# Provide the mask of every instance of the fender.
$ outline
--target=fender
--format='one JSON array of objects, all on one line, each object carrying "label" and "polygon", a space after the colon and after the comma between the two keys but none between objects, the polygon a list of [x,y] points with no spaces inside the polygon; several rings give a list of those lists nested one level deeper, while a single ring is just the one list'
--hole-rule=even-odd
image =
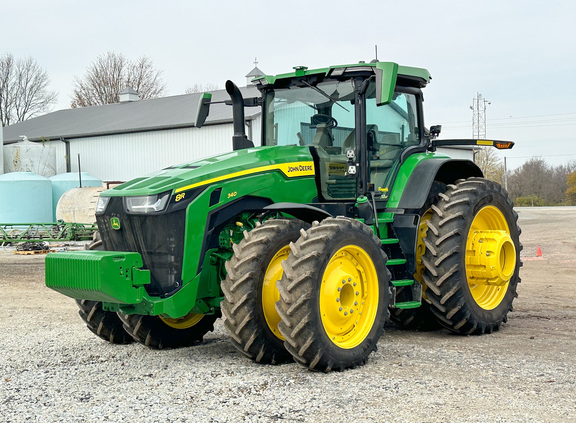
[{"label": "fender", "polygon": [[394,188],[402,190],[401,197],[395,209],[393,205],[387,210],[396,211],[392,226],[407,260],[408,273],[415,273],[416,267],[415,254],[421,210],[427,201],[434,180],[447,184],[453,183],[459,179],[471,177],[483,177],[482,170],[470,160],[456,160],[448,158],[421,160],[413,169],[406,184]]},{"label": "fender", "polygon": [[469,160],[458,160],[447,158],[435,159],[422,160],[416,165],[403,189],[402,194],[397,206],[398,209],[420,210],[424,206],[431,188],[432,184],[435,180],[447,184],[454,183],[456,180],[471,177],[483,177],[483,173],[477,165]]}]

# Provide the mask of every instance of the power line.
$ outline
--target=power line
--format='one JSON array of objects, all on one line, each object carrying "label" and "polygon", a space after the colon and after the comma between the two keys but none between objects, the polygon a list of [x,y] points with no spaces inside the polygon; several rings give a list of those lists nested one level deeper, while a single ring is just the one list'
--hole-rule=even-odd
[{"label": "power line", "polygon": [[523,116],[513,117],[511,116],[507,118],[501,118],[491,119],[494,120],[499,120],[514,119],[533,118],[540,117],[561,116],[568,115],[572,115],[576,116],[576,112],[571,112],[567,113],[547,114],[539,115],[535,115]]},{"label": "power line", "polygon": [[509,159],[520,159],[531,158],[550,157],[571,157],[576,156],[576,154],[558,154],[556,155],[542,155],[522,156],[505,156]]},{"label": "power line", "polygon": [[[491,122],[496,121],[518,120],[523,119],[544,118],[548,117],[561,116],[575,116],[573,117],[568,117],[561,120],[565,121],[574,120],[576,121],[576,112],[572,112],[568,113],[546,114],[538,115],[518,116],[512,117],[512,116],[505,118],[498,118],[490,119]],[[443,123],[444,125],[451,124],[469,124],[469,121],[448,121]]]}]

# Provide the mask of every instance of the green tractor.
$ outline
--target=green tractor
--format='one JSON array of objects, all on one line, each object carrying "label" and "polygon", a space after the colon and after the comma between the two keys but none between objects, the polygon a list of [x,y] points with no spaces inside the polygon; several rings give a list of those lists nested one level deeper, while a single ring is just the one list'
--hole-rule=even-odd
[{"label": "green tractor", "polygon": [[[135,179],[101,194],[96,213],[102,250],[53,253],[46,258],[46,286],[78,300],[81,316],[94,333],[112,343],[126,343],[135,340],[155,349],[188,346],[202,340],[220,316],[237,350],[258,363],[281,363],[294,360],[315,371],[341,370],[364,364],[376,345],[389,318],[402,328],[421,330],[443,327],[463,335],[490,333],[506,322],[520,281],[520,230],[511,200],[499,185],[483,178],[481,170],[470,160],[456,160],[436,151],[438,146],[471,145],[511,148],[514,142],[481,140],[439,140],[440,126],[424,128],[422,90],[431,79],[427,70],[378,61],[311,70],[298,66],[289,74],[259,77],[254,81],[262,96],[246,99],[231,81],[226,82],[234,117],[233,151],[216,157],[169,167],[149,176]],[[262,147],[255,147],[244,132],[244,107],[262,108]],[[210,95],[205,93],[198,106],[196,126],[200,127],[209,112]]]}]

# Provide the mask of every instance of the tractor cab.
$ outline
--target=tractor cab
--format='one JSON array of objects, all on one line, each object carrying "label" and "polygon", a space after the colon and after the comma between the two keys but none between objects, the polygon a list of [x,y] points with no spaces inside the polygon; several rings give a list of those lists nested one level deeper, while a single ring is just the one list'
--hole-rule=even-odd
[{"label": "tractor cab", "polygon": [[292,145],[309,146],[318,168],[319,201],[352,200],[367,193],[373,193],[376,199],[386,199],[396,172],[403,157],[426,148],[422,110],[422,94],[420,88],[426,85],[430,76],[421,68],[410,77],[398,76],[398,65],[389,63],[376,63],[369,66],[361,64],[310,71],[303,67],[295,68],[295,73],[273,78],[262,77],[256,81],[258,87],[263,93],[263,125],[262,144],[268,146],[281,146]]}]

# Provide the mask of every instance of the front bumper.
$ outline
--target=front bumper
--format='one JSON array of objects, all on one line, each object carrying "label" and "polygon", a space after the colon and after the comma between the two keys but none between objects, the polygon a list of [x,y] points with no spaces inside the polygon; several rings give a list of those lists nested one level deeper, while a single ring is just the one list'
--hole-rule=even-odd
[{"label": "front bumper", "polygon": [[146,293],[144,286],[150,283],[150,271],[142,269],[143,263],[140,254],[132,252],[100,251],[79,251],[75,252],[61,252],[48,254],[45,263],[45,274],[46,286],[67,296],[78,299],[124,304],[136,304],[141,303]]}]

